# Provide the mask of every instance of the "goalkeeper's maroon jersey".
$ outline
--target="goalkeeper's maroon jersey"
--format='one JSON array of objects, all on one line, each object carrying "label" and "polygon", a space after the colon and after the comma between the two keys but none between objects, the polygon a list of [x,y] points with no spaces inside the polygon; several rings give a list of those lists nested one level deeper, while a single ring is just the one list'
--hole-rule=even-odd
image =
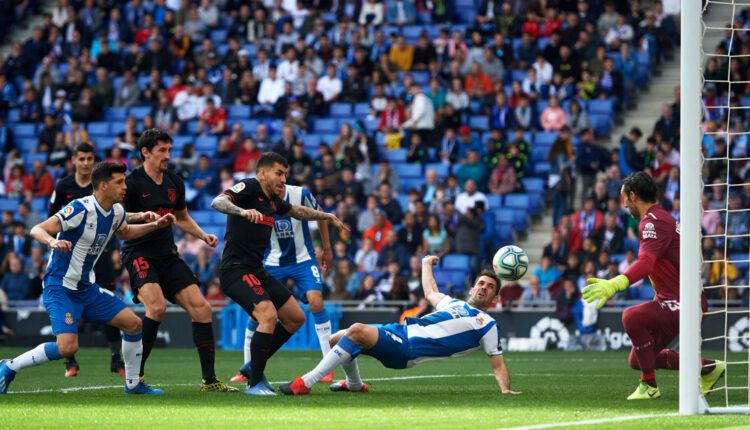
[{"label": "goalkeeper's maroon jersey", "polygon": [[638,259],[625,273],[631,284],[648,275],[656,293],[656,301],[679,301],[679,275],[680,265],[679,261],[680,241],[679,225],[669,212],[656,203],[649,208],[639,224],[639,236],[640,242]]}]

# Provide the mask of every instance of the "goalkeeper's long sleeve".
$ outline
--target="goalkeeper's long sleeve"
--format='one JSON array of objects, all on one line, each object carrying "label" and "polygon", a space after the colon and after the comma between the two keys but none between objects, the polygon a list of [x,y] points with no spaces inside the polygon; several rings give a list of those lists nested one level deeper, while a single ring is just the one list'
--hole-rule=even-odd
[{"label": "goalkeeper's long sleeve", "polygon": [[628,268],[624,274],[632,284],[648,276],[653,270],[656,258],[653,254],[646,252],[640,252],[637,260]]}]

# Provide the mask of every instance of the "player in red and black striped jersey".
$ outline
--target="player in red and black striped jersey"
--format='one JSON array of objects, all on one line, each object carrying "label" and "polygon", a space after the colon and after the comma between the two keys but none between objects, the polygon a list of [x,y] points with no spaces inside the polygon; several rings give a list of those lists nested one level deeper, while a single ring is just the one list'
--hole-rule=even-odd
[{"label": "player in red and black striped jersey", "polygon": [[274,391],[263,375],[267,361],[305,321],[305,315],[288,289],[267,273],[262,264],[264,251],[269,246],[276,213],[303,220],[315,220],[328,221],[339,229],[346,229],[343,223],[334,215],[303,206],[291,205],[283,199],[289,166],[285,158],[276,153],[270,152],[262,155],[257,164],[257,179],[246,179],[237,183],[214,199],[211,206],[227,215],[226,243],[220,267],[221,286],[225,293],[238,304],[259,323],[251,342],[252,361],[246,394],[257,395],[275,395]]},{"label": "player in red and black striped jersey", "polygon": [[[91,176],[95,160],[94,147],[87,143],[80,143],[74,149],[71,160],[75,168],[75,172],[59,180],[56,184],[50,200],[48,216],[52,216],[73,200],[89,196],[94,192],[91,183]],[[102,287],[114,292],[115,288],[115,275],[111,254],[116,246],[116,240],[111,240],[104,249],[94,268],[97,284]],[[111,351],[111,359],[110,368],[113,373],[118,373],[125,377],[124,365],[120,355],[121,337],[119,329],[106,325],[104,327],[105,335]],[[67,358],[65,362],[65,377],[75,377],[80,368],[74,355]]]},{"label": "player in red and black striped jersey", "polygon": [[[215,375],[215,343],[213,331],[211,306],[199,290],[197,277],[177,253],[172,228],[165,228],[147,235],[139,239],[125,242],[122,260],[130,275],[131,287],[135,296],[134,301],[143,303],[146,313],[143,323],[143,351],[140,376],[144,376],[144,367],[157,336],[158,328],[166,310],[166,299],[177,304],[187,311],[192,320],[193,339],[199,354],[203,378],[201,391],[238,391],[220,381]],[[216,247],[218,243],[217,237],[204,231],[190,216],[186,207],[184,183],[180,177],[168,170],[172,146],[172,138],[166,133],[157,129],[150,129],[143,132],[137,143],[137,147],[144,162],[143,166],[132,171],[126,179],[127,190],[123,204],[128,212],[153,212],[160,215],[174,214],[178,228],[202,240],[212,247]]]},{"label": "player in red and black striped jersey", "polygon": [[[589,302],[597,301],[600,308],[619,291],[625,290],[628,286],[648,276],[656,293],[655,300],[627,308],[622,316],[623,325],[632,342],[629,364],[633,368],[642,372],[641,381],[637,389],[629,396],[627,400],[646,400],[661,397],[655,378],[655,369],[679,369],[679,354],[667,347],[679,334],[680,291],[679,286],[680,261],[679,257],[680,243],[679,225],[669,212],[662,208],[657,202],[658,189],[651,176],[643,172],[635,172],[624,179],[621,194],[622,201],[633,217],[640,221],[639,228],[640,243],[638,258],[625,273],[609,280],[592,278],[587,280],[588,285],[583,291],[583,299]],[[705,395],[713,387],[724,372],[726,364],[720,361],[703,360],[701,388]],[[706,310],[706,298],[702,294],[702,308]]]}]

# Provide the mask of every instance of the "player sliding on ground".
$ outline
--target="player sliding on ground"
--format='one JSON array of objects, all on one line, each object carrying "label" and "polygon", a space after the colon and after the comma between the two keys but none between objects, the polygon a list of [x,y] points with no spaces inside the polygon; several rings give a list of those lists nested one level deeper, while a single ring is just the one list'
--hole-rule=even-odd
[{"label": "player sliding on ground", "polygon": [[394,323],[378,327],[359,323],[337,333],[331,339],[332,348],[312,371],[279,387],[282,392],[289,395],[301,395],[309,393],[313,385],[332,370],[341,364],[346,374],[346,380],[335,383],[329,387],[333,391],[367,392],[368,386],[361,381],[356,359],[360,353],[374,357],[388,368],[403,369],[425,361],[459,356],[481,348],[488,354],[495,378],[503,394],[522,394],[511,390],[510,377],[499,343],[498,323],[485,311],[496,304],[501,284],[499,278],[492,272],[483,270],[477,278],[466,302],[444,295],[438,291],[432,268],[440,260],[435,256],[425,256],[422,261],[422,284],[425,297],[436,311],[421,318],[407,318],[403,324]]},{"label": "player sliding on ground", "polygon": [[[643,372],[638,388],[626,399],[633,400],[660,398],[661,394],[655,379],[655,369],[678,370],[679,353],[666,347],[679,335],[679,311],[680,307],[679,286],[679,254],[680,242],[679,225],[670,213],[657,204],[657,186],[651,177],[643,172],[636,172],[625,178],[621,190],[622,201],[633,217],[640,221],[639,227],[640,245],[638,258],[625,273],[609,280],[592,278],[587,280],[587,284],[582,293],[584,300],[590,303],[597,301],[599,309],[618,292],[627,289],[629,285],[649,276],[656,293],[655,300],[627,308],[622,316],[623,325],[633,344],[629,359],[631,368]],[[705,395],[722,376],[727,366],[723,361],[702,359],[701,390]],[[702,294],[701,303],[704,313],[707,308],[706,298]]]},{"label": "player sliding on ground", "polygon": [[51,257],[44,276],[43,300],[57,341],[42,344],[10,361],[0,360],[0,394],[6,393],[17,372],[27,367],[74,355],[78,349],[78,321],[82,316],[95,323],[108,324],[123,331],[122,345],[125,373],[125,394],[163,394],[161,390],[153,389],[138,379],[142,352],[141,330],[142,326],[141,319],[111,292],[99,286],[95,281],[94,266],[114,233],[120,240],[132,240],[173,224],[176,218],[170,213],[160,217],[151,212],[142,217],[149,224],[129,225],[126,221],[126,213],[121,203],[126,193],[125,175],[126,166],[114,163],[100,163],[94,167],[91,179],[94,195],[74,200],[47,220],[33,227],[30,233],[35,240],[51,247]]}]

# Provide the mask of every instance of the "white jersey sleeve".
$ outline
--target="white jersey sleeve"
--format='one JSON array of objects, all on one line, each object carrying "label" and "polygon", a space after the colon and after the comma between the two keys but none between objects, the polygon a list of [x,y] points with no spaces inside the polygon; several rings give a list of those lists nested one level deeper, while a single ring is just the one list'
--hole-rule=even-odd
[{"label": "white jersey sleeve", "polygon": [[455,299],[447,295],[444,295],[442,299],[439,301],[435,307],[436,311],[440,311],[444,310],[453,305],[461,301],[457,299]]},{"label": "white jersey sleeve", "polygon": [[77,200],[74,200],[59,210],[55,215],[60,220],[62,231],[67,231],[78,227],[82,223],[86,216],[87,211],[85,206]]},{"label": "white jersey sleeve", "polygon": [[124,208],[121,204],[115,204],[114,208],[115,212],[115,225],[116,227],[112,230],[115,232],[121,231],[126,225],[126,218],[127,214]]},{"label": "white jersey sleeve", "polygon": [[502,355],[503,353],[502,349],[500,345],[499,333],[496,322],[492,326],[485,334],[481,339],[480,343],[482,347],[488,356],[493,356]]}]

